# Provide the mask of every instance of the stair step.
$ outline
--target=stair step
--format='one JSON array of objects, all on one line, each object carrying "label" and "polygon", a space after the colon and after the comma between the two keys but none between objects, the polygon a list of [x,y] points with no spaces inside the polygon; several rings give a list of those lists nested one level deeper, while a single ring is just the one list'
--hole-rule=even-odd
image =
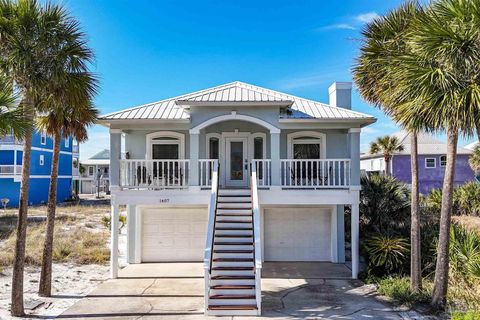
[{"label": "stair step", "polygon": [[229,214],[222,213],[218,214],[217,212],[216,216],[219,217],[248,217],[250,218],[254,215],[250,213],[251,214],[233,214],[229,213]]},{"label": "stair step", "polygon": [[254,280],[256,276],[252,275],[253,276],[246,275],[218,275],[210,277],[213,280]]},{"label": "stair step", "polygon": [[253,230],[253,228],[251,227],[216,227],[215,230]]},{"label": "stair step", "polygon": [[242,195],[249,196],[251,195],[251,191],[248,189],[220,189],[218,193],[220,197],[221,196],[225,196],[229,195],[238,196]]},{"label": "stair step", "polygon": [[209,297],[211,298],[209,299],[255,299],[255,295],[213,295]]},{"label": "stair step", "polygon": [[210,310],[257,310],[257,306],[255,305],[209,305],[208,308]]},{"label": "stair step", "polygon": [[217,223],[251,223],[250,221],[246,221],[230,220],[216,220]]},{"label": "stair step", "polygon": [[253,253],[253,250],[241,250],[219,249],[220,250],[215,250],[212,252],[217,253],[226,253],[230,254],[239,253],[245,253],[249,254]]},{"label": "stair step", "polygon": [[214,242],[214,245],[230,245],[234,246],[245,245],[253,245],[253,242]]},{"label": "stair step", "polygon": [[236,234],[227,234],[223,235],[215,235],[216,238],[253,238],[253,235]]},{"label": "stair step", "polygon": [[254,269],[254,267],[213,267],[212,270],[219,271],[253,271]]},{"label": "stair step", "polygon": [[214,261],[212,262],[252,262],[255,260],[252,258],[216,258],[212,260]]},{"label": "stair step", "polygon": [[214,285],[216,286],[212,286],[211,289],[218,290],[248,290],[255,289],[255,286],[253,285]]}]

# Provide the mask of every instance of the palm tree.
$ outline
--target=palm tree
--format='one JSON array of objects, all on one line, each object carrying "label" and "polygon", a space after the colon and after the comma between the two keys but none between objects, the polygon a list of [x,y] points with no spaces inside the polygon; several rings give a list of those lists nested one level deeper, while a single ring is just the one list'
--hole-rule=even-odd
[{"label": "palm tree", "polygon": [[399,141],[397,137],[383,136],[384,137],[379,137],[374,141],[370,145],[370,154],[375,154],[382,153],[384,158],[385,164],[385,173],[390,176],[390,162],[392,157],[395,152],[403,151],[403,145]]},{"label": "palm tree", "polygon": [[6,135],[11,134],[17,139],[22,139],[25,135],[26,130],[29,128],[29,124],[26,120],[23,115],[23,110],[17,106],[15,97],[12,93],[11,88],[5,84],[1,79],[0,82],[0,138]]},{"label": "palm tree", "polygon": [[406,96],[401,99],[392,99],[392,87],[395,87],[395,80],[390,77],[391,62],[395,57],[400,56],[408,49],[407,40],[412,28],[411,23],[414,17],[420,9],[415,3],[411,2],[403,5],[397,9],[393,10],[383,17],[368,23],[363,31],[363,41],[357,62],[353,69],[353,76],[360,93],[365,100],[379,107],[392,117],[392,118],[409,132],[411,144],[411,205],[411,251],[410,286],[412,291],[416,292],[420,291],[422,285],[421,266],[421,249],[419,196],[418,175],[418,154],[417,131],[422,128],[422,119],[417,119],[413,122],[403,122],[399,120],[396,112],[399,104],[407,104],[414,99]]},{"label": "palm tree", "polygon": [[[45,89],[51,87],[51,83],[59,81],[64,67],[57,69],[55,62],[69,52],[69,47],[64,45],[70,35],[69,30],[75,23],[61,5],[47,3],[43,5],[36,0],[1,0],[0,5],[0,72],[5,75],[6,82],[14,83],[21,99],[20,104],[24,116],[28,123],[32,124],[42,97],[46,96]],[[24,316],[23,293],[23,276],[24,268],[28,202],[28,197],[32,135],[32,125],[25,132],[22,162],[22,175],[20,189],[19,211],[17,226],[14,265],[13,263],[11,314],[15,316]],[[68,62],[74,64],[79,63],[75,58]]]},{"label": "palm tree", "polygon": [[391,60],[390,77],[395,80],[391,92],[392,96],[400,101],[408,97],[416,97],[412,103],[404,104],[400,103],[396,111],[400,121],[415,123],[419,119],[431,130],[447,133],[447,160],[443,185],[440,224],[440,231],[434,285],[431,305],[441,308],[445,307],[448,282],[450,230],[456,155],[459,132],[466,136],[472,136],[476,130],[476,125],[480,120],[480,61],[480,8],[477,1],[450,0],[439,0],[429,4],[416,15],[412,21],[412,29],[407,42],[409,50]]},{"label": "palm tree", "polygon": [[476,175],[480,175],[480,146],[476,146],[472,154],[469,158],[469,164],[472,169],[475,173]]},{"label": "palm tree", "polygon": [[[62,138],[69,139],[71,136],[79,142],[85,141],[88,137],[86,128],[95,122],[98,115],[98,111],[90,105],[93,96],[96,92],[96,80],[89,73],[83,72],[81,73],[71,73],[69,81],[55,90],[53,96],[52,106],[48,113],[37,120],[38,124],[40,128],[45,129],[47,133],[53,137],[53,150],[51,170],[51,175],[47,208],[47,227],[45,239],[40,280],[39,285],[39,296],[51,296],[52,262],[52,256],[54,233],[54,226],[57,198],[58,165],[59,163],[60,145]],[[89,54],[84,57],[90,59]],[[77,59],[81,54],[76,54]]]}]

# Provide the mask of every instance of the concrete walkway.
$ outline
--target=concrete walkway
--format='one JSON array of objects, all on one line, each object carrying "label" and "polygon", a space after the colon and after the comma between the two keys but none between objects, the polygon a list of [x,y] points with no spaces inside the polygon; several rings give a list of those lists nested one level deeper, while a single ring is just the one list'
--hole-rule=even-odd
[{"label": "concrete walkway", "polygon": [[[121,270],[119,279],[107,281],[97,287],[94,291],[71,307],[58,318],[62,319],[138,319],[143,317],[149,319],[206,319],[203,315],[204,302],[203,298],[204,290],[203,269],[201,263],[163,263],[161,264],[150,264],[130,265]],[[265,263],[262,281],[262,316],[254,319],[324,319],[328,318],[339,319],[403,319],[397,312],[375,298],[374,290],[360,282],[341,278],[342,272],[349,275],[349,269],[342,265],[326,264],[313,264],[290,263]],[[238,319],[248,319],[246,316]]]}]

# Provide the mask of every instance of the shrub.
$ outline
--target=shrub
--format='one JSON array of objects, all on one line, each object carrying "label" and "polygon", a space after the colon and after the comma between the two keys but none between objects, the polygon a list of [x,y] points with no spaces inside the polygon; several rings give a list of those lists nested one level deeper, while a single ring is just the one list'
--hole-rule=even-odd
[{"label": "shrub", "polygon": [[392,237],[385,235],[380,235],[369,238],[365,241],[365,248],[368,255],[369,265],[372,272],[374,271],[375,267],[380,268],[380,273],[401,272],[407,261],[410,250],[408,240],[404,238]]},{"label": "shrub", "polygon": [[[110,229],[111,227],[111,216],[109,215],[107,215],[102,217],[102,224],[103,224],[105,228]],[[120,230],[125,226],[127,222],[127,218],[126,215],[119,214],[119,223],[120,221],[119,230]]]},{"label": "shrub", "polygon": [[480,183],[474,182],[469,182],[457,188],[455,194],[455,202],[457,203],[459,214],[479,216],[480,214]]},{"label": "shrub", "polygon": [[404,305],[411,306],[417,303],[425,303],[430,301],[431,295],[430,290],[423,289],[421,292],[415,293],[410,290],[410,283],[409,278],[405,277],[389,277],[384,279],[379,282],[378,292],[394,300],[398,303]]},{"label": "shrub", "polygon": [[451,316],[451,320],[476,320],[480,319],[480,312],[470,311],[468,312],[453,312]]},{"label": "shrub", "polygon": [[360,193],[360,213],[361,233],[365,233],[406,235],[409,234],[410,208],[410,200],[409,191],[406,185],[389,176],[383,175],[371,175],[362,177],[361,181],[362,189]]},{"label": "shrub", "polygon": [[455,275],[460,275],[466,279],[472,278],[480,278],[480,235],[475,232],[467,230],[455,224],[453,224],[450,230],[450,267]]}]

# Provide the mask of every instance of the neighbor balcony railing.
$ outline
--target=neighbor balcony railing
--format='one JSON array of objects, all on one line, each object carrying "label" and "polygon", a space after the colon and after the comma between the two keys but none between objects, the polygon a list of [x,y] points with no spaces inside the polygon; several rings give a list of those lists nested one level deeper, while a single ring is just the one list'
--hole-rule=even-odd
[{"label": "neighbor balcony railing", "polygon": [[6,145],[22,145],[23,143],[22,141],[17,139],[12,135],[6,135],[0,137],[0,146],[1,144]]},{"label": "neighbor balcony railing", "polygon": [[0,165],[0,175],[21,175],[22,170],[22,166],[20,165]]}]

